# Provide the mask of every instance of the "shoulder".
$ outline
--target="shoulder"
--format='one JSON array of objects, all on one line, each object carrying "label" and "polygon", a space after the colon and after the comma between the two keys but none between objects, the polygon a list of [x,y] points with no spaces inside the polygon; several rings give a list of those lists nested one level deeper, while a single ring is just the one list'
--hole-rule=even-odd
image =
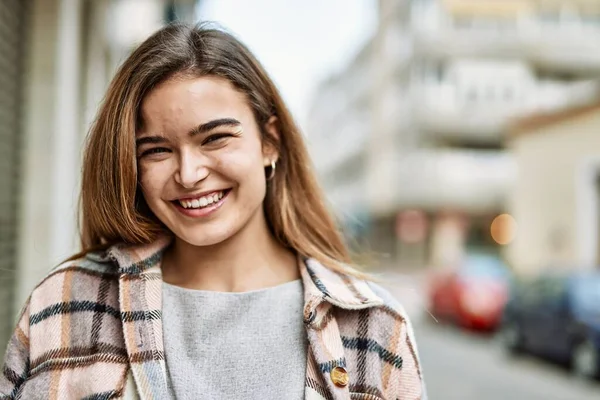
[{"label": "shoulder", "polygon": [[372,281],[366,281],[367,284],[376,295],[381,298],[385,305],[392,308],[399,306],[401,305],[396,298],[386,289],[380,285]]},{"label": "shoulder", "polygon": [[380,298],[383,303],[383,307],[391,311],[396,314],[400,317],[404,319],[408,319],[405,309],[398,299],[392,295],[389,291],[380,285],[376,283],[371,281],[367,281],[367,285],[370,287],[374,294]]},{"label": "shoulder", "polygon": [[60,315],[77,311],[93,310],[98,307],[98,301],[113,308],[118,307],[118,281],[119,277],[118,270],[113,262],[97,253],[87,255],[81,258],[63,263],[50,271],[32,291],[29,301],[29,311],[32,322],[47,318],[53,315]]},{"label": "shoulder", "polygon": [[[53,269],[33,290],[23,309],[9,347],[13,360],[9,360],[12,369],[29,382],[26,390],[32,391],[47,377],[46,372],[64,369],[71,365],[87,366],[107,360],[114,364],[126,353],[122,331],[121,314],[119,304],[119,275],[115,263],[88,256],[66,262]],[[3,388],[0,380],[0,393]]]},{"label": "shoulder", "polygon": [[64,262],[51,270],[34,289],[34,293],[37,293],[56,289],[55,284],[58,283],[64,284],[66,278],[70,283],[74,280],[84,280],[90,283],[103,280],[118,280],[119,274],[115,263],[102,253],[90,253],[77,259]]},{"label": "shoulder", "polygon": [[386,289],[376,283],[370,281],[366,282],[376,295],[381,298],[383,303],[381,307],[385,312],[384,313],[393,317],[393,323],[389,318],[381,317],[381,322],[385,324],[384,320],[388,320],[391,325],[401,324],[405,333],[407,342],[415,342],[415,338],[413,329],[413,325],[409,316],[403,304]]},{"label": "shoulder", "polygon": [[381,387],[382,398],[398,398],[425,399],[426,397],[418,351],[412,324],[404,307],[392,293],[377,283],[370,281],[364,281],[379,301],[375,304],[363,309],[340,312],[337,319],[344,348],[351,351],[346,352],[349,369],[360,370],[360,360],[365,358],[364,354],[374,354],[369,359],[371,363],[370,368],[377,371],[376,366],[380,365],[388,371],[387,383]]},{"label": "shoulder", "polygon": [[387,289],[375,282],[370,280],[360,280],[348,278],[345,280],[353,282],[351,292],[355,292],[357,297],[362,300],[362,305],[349,307],[342,305],[341,309],[338,313],[339,322],[343,325],[348,325],[352,330],[362,323],[366,317],[371,325],[379,327],[375,330],[386,335],[395,330],[400,328],[404,331],[410,330],[411,322],[403,304]]}]

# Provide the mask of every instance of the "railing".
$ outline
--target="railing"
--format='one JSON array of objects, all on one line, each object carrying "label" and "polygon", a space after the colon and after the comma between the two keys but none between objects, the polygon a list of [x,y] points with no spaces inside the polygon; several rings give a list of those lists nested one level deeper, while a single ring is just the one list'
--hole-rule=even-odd
[{"label": "railing", "polygon": [[[510,122],[524,115],[561,109],[592,99],[598,95],[597,85],[591,81],[581,81],[573,83],[534,80],[522,83],[523,90],[504,99],[498,97],[469,99],[469,89],[459,87],[446,83],[433,83],[423,84],[415,93],[413,102],[417,124],[421,130],[443,139],[493,144],[501,142]],[[514,82],[505,88],[516,87]]]},{"label": "railing", "polygon": [[427,56],[489,56],[525,59],[537,65],[550,69],[591,72],[600,70],[600,17],[575,17],[571,19],[548,19],[541,15],[523,15],[508,19],[499,19],[495,21],[472,17],[467,20],[457,19],[445,14],[437,8],[416,13],[411,25],[415,41],[415,52]]},{"label": "railing", "polygon": [[397,173],[396,192],[397,206],[406,207],[438,208],[442,206],[474,211],[481,210],[487,210],[501,207],[505,198],[509,192],[516,176],[516,167],[511,156],[503,151],[475,151],[447,149],[443,150],[424,150],[397,157]]}]

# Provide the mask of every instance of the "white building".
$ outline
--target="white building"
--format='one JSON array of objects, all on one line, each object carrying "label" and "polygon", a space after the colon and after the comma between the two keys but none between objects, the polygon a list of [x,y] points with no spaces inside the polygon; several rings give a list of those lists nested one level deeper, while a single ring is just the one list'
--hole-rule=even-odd
[{"label": "white building", "polygon": [[[589,99],[597,94],[590,80],[600,69],[595,57],[600,37],[599,3],[590,1],[478,0],[379,0],[380,22],[376,35],[348,69],[323,84],[313,115],[311,139],[323,183],[339,213],[352,221],[358,209],[360,218],[368,226],[374,250],[394,255],[399,261],[444,263],[455,261],[467,246],[494,248],[488,229],[493,218],[505,209],[505,200],[516,178],[516,166],[513,159],[503,148],[503,136],[509,121],[522,114],[559,108]],[[403,232],[403,212],[416,210],[423,215],[417,229],[426,233],[418,240],[397,240],[397,232]],[[344,132],[351,132],[356,142],[344,141]],[[565,43],[571,43],[568,53],[564,52]],[[352,90],[365,92],[346,96]]]},{"label": "white building", "polygon": [[[195,20],[195,0],[0,0],[0,164],[0,323],[0,343],[5,343],[13,328],[16,314],[35,284],[54,266],[77,250],[76,208],[82,142],[112,74],[125,55],[139,42],[174,15],[182,19]],[[0,348],[1,359],[5,348]]]},{"label": "white building", "polygon": [[495,59],[521,59],[538,69],[567,73],[577,75],[595,73],[600,67],[600,3],[595,0],[425,0],[414,1],[413,12],[415,46],[420,54],[436,58],[475,57],[487,57]]},{"label": "white building", "polygon": [[332,208],[339,213],[340,218],[346,220],[348,229],[352,230],[351,234],[361,235],[362,226],[361,211],[366,201],[365,180],[366,156],[365,147],[368,143],[368,134],[372,115],[369,106],[369,80],[363,78],[370,73],[371,48],[367,45],[356,57],[344,74],[332,77],[324,84],[327,89],[318,94],[313,103],[310,112],[311,117],[308,121],[308,143],[317,171],[329,171],[323,177],[328,193]]}]

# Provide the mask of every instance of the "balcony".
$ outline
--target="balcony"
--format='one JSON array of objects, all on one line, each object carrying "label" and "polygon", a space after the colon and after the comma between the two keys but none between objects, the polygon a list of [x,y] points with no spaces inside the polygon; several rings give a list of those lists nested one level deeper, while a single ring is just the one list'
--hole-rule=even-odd
[{"label": "balcony", "polygon": [[505,82],[499,72],[494,82],[494,73],[474,75],[467,70],[465,76],[473,76],[472,81],[458,79],[456,84],[449,81],[422,83],[414,93],[413,106],[418,128],[433,142],[468,144],[486,146],[500,146],[509,124],[518,117],[532,113],[560,109],[588,101],[598,96],[598,85],[592,81],[566,82],[538,80],[524,74],[505,75]]},{"label": "balcony", "polygon": [[484,13],[474,14],[455,13],[438,2],[415,2],[412,9],[411,28],[415,42],[416,52],[426,57],[440,58],[469,57],[480,57],[491,56],[495,57],[520,58],[524,45],[523,31],[528,29],[528,21],[519,16],[518,10],[513,10],[503,15],[496,15]]},{"label": "balcony", "polygon": [[401,208],[415,207],[436,210],[441,208],[459,210],[474,213],[501,210],[504,204],[505,197],[508,193],[516,177],[516,166],[511,155],[502,151],[474,151],[446,149],[444,150],[425,150],[400,157],[397,161],[396,196],[396,207]]},{"label": "balcony", "polygon": [[600,26],[589,26],[578,24],[563,24],[561,25],[541,25],[534,36],[527,41],[525,52],[532,63],[539,68],[552,71],[556,70],[578,74],[591,75],[600,72]]},{"label": "balcony", "polygon": [[578,74],[591,74],[600,72],[600,16],[555,11],[551,13],[521,11],[509,16],[495,17],[484,15],[456,16],[434,4],[414,12],[411,25],[415,43],[415,51],[423,57],[437,59],[467,57],[488,57],[525,60],[545,70]]},{"label": "balcony", "polygon": [[439,26],[414,26],[415,53],[426,57],[441,58],[473,57],[522,58],[525,54],[525,39],[516,27],[497,29],[483,27],[457,27],[446,23]]},{"label": "balcony", "polygon": [[478,89],[462,88],[448,83],[424,84],[420,90],[415,90],[415,100],[413,104],[417,124],[420,130],[428,135],[434,141],[468,143],[476,145],[500,145],[508,121],[525,107],[524,100],[513,93],[504,94],[500,93],[500,96],[510,96],[510,99],[494,99],[494,93],[487,93]]}]

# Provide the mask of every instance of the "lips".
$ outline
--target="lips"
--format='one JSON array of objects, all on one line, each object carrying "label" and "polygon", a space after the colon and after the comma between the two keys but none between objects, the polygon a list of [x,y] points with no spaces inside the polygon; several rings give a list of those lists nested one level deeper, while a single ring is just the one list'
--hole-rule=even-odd
[{"label": "lips", "polygon": [[219,209],[224,203],[228,197],[228,195],[231,191],[231,189],[226,189],[224,190],[206,192],[200,195],[196,195],[195,197],[189,197],[172,201],[172,203],[177,211],[186,216],[194,218],[205,217],[211,215]]},{"label": "lips", "polygon": [[186,209],[194,209],[203,208],[215,204],[225,196],[227,190],[221,190],[217,191],[209,192],[205,194],[194,197],[189,197],[184,199],[180,199],[176,201],[180,206]]}]

